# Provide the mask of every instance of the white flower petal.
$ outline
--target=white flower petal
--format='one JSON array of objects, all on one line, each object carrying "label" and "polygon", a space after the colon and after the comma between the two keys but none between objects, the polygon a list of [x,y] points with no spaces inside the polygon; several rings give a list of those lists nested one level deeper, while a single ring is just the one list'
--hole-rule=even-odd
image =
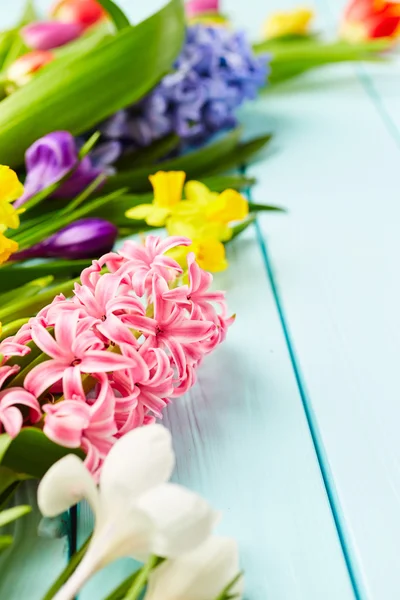
[{"label": "white flower petal", "polygon": [[96,562],[102,567],[122,557],[131,557],[144,562],[148,559],[152,552],[152,541],[154,537],[154,526],[149,517],[140,510],[133,507],[133,509],[114,514],[108,514],[106,521],[101,520],[100,527],[95,529],[93,540],[94,552],[96,555]]},{"label": "white flower petal", "polygon": [[53,465],[47,472],[40,483],[38,490],[38,505],[43,515],[49,517],[53,517],[62,513],[83,499],[87,500],[91,506],[94,513],[96,514],[98,509],[98,493],[93,479],[81,460],[73,454],[69,454],[61,459]]},{"label": "white flower petal", "polygon": [[142,495],[137,502],[137,506],[152,519],[156,532],[153,542],[152,554],[163,557],[175,557],[191,550],[203,542],[210,534],[216,522],[218,515],[202,497],[176,484],[163,484]]},{"label": "white flower petal", "polygon": [[115,444],[109,453],[104,463],[100,477],[100,485],[102,504],[107,511],[118,510],[139,495],[168,480],[174,467],[174,454],[172,448],[171,435],[167,429],[160,425],[155,424],[138,428],[128,433]]},{"label": "white flower petal", "polygon": [[[234,539],[219,537],[209,537],[201,546],[189,553],[176,559],[167,561],[151,573],[147,592],[143,600],[194,600],[211,600],[217,597],[224,589],[239,574],[238,548]],[[238,598],[242,598],[243,578],[242,577],[229,592],[238,594]]]}]

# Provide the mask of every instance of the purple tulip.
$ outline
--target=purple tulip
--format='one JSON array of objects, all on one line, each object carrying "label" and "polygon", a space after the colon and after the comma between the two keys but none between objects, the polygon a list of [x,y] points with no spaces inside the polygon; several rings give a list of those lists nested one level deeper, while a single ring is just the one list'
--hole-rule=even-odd
[{"label": "purple tulip", "polygon": [[54,197],[69,198],[79,194],[103,172],[103,168],[95,166],[90,157],[86,156],[79,162],[78,147],[75,138],[67,131],[56,131],[45,136],[36,141],[27,151],[25,157],[27,175],[24,186],[25,190],[23,196],[13,205],[17,207],[23,204],[35,194],[63,178],[70,171],[74,169],[70,176],[54,193]]},{"label": "purple tulip", "polygon": [[35,22],[28,25],[21,30],[22,37],[26,45],[30,48],[37,50],[48,50],[62,46],[79,37],[83,33],[84,29],[79,23],[64,23],[56,21],[44,21],[42,22]]},{"label": "purple tulip", "polygon": [[113,224],[101,218],[85,218],[72,223],[51,236],[47,239],[35,245],[28,249],[13,254],[12,260],[21,260],[33,258],[55,258],[72,259],[95,258],[110,251],[114,244],[118,234],[118,228]]}]

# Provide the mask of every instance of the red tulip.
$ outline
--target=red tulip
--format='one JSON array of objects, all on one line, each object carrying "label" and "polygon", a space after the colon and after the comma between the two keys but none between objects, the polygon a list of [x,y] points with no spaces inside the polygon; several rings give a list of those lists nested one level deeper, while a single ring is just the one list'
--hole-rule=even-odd
[{"label": "red tulip", "polygon": [[93,25],[107,16],[106,12],[100,4],[95,0],[59,0],[52,9],[51,14],[57,20],[66,23],[73,23],[78,24],[86,28]]},{"label": "red tulip", "polygon": [[345,10],[344,18],[341,29],[341,34],[343,38],[351,41],[357,41],[370,40],[380,38],[396,38],[400,33],[400,3],[386,0],[352,0]]},{"label": "red tulip", "polygon": [[54,59],[53,53],[43,50],[35,50],[23,55],[11,64],[7,72],[7,79],[13,86],[19,87],[29,82],[34,75],[38,71]]}]

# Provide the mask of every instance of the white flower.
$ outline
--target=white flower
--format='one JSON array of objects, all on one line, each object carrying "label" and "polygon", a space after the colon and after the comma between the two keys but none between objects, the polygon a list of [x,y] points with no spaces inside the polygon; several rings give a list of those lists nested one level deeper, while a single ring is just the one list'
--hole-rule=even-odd
[{"label": "white flower", "polygon": [[44,516],[51,517],[58,515],[84,498],[88,501],[95,515],[95,526],[93,536],[84,558],[70,579],[56,595],[53,600],[71,600],[93,573],[120,557],[129,556],[144,561],[152,555],[168,558],[175,558],[193,549],[209,537],[216,520],[216,514],[204,499],[180,486],[167,482],[173,470],[174,460],[170,434],[162,425],[149,425],[132,431],[119,440],[110,451],[104,463],[100,477],[99,491],[82,461],[74,455],[68,455],[52,466],[41,481],[38,492],[38,505]]},{"label": "white flower", "polygon": [[[144,600],[194,600],[215,600],[221,593],[239,574],[239,561],[237,544],[233,539],[215,536],[209,538],[194,550],[178,558],[164,562],[150,574],[148,589]],[[229,591],[229,595],[239,600],[242,596],[243,579],[241,576]]]}]

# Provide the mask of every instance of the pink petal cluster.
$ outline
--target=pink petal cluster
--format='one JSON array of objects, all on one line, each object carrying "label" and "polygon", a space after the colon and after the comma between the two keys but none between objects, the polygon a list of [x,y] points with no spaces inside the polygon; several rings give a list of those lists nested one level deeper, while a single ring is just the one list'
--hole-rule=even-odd
[{"label": "pink petal cluster", "polygon": [[[192,243],[187,238],[171,237],[164,240],[149,235],[143,244],[126,241],[120,251],[106,254],[81,273],[81,284],[76,284],[72,299],[58,296],[15,335],[0,342],[0,390],[0,427],[12,436],[17,435],[23,425],[39,425],[51,440],[66,447],[83,449],[86,454],[86,464],[93,473],[98,472],[106,455],[117,439],[132,429],[152,422],[162,416],[163,409],[172,399],[185,393],[195,382],[197,368],[205,355],[211,352],[224,338],[233,318],[228,316],[223,292],[210,291],[212,276],[199,267],[192,253],[188,254],[187,284],[182,283],[183,269],[166,253],[173,248]],[[20,373],[20,365],[29,362],[32,350],[35,355],[25,373]],[[12,386],[16,376],[20,386]]]}]

